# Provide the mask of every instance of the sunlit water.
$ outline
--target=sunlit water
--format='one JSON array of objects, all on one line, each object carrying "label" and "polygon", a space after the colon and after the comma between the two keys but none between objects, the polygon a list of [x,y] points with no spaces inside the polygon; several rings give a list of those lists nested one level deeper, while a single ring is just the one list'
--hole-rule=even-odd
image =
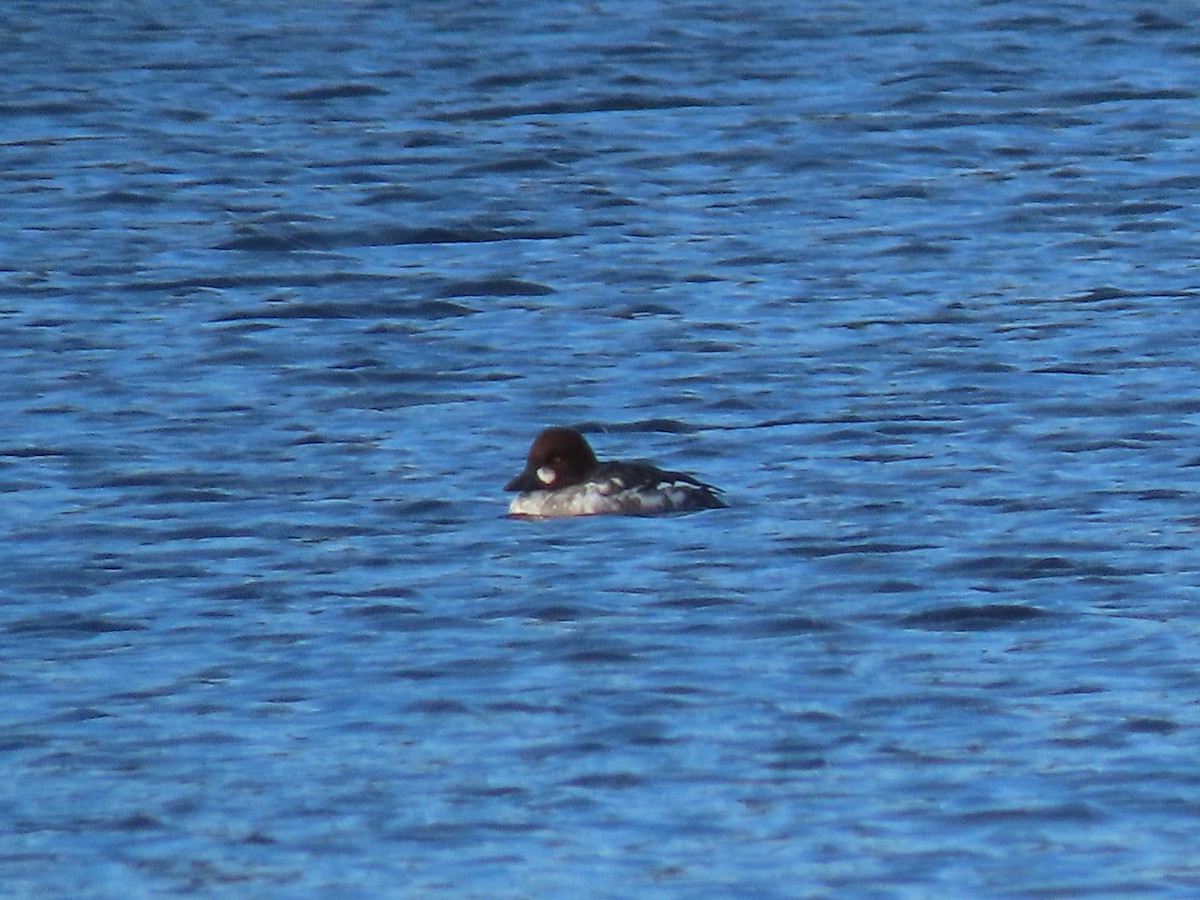
[{"label": "sunlit water", "polygon": [[[1191,4],[1029,3],[243,3],[63,4],[29,1],[1,10],[0,179],[0,476],[5,530],[0,570],[0,894],[33,897],[394,897],[1193,896],[1200,887],[1198,441],[1200,30]],[[583,427],[602,456],[652,458],[725,487],[732,508],[667,519],[507,520],[503,492],[538,428],[552,422]]]}]

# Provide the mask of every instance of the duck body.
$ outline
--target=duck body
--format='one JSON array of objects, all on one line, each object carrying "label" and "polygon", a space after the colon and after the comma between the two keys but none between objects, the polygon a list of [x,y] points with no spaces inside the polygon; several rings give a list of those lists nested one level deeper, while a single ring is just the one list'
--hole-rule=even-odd
[{"label": "duck body", "polygon": [[535,439],[530,449],[524,470],[506,485],[505,490],[519,492],[509,505],[510,515],[526,517],[560,517],[604,514],[647,515],[688,512],[727,506],[718,489],[687,474],[665,470],[645,461],[599,461],[582,434],[574,429],[555,426],[543,430]]}]

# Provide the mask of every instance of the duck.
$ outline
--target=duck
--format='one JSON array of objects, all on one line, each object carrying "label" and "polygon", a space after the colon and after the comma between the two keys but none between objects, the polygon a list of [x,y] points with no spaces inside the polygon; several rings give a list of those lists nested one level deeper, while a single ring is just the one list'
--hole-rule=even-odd
[{"label": "duck", "polygon": [[517,517],[544,518],[606,514],[645,516],[722,508],[728,506],[719,489],[688,474],[665,470],[645,461],[599,460],[584,435],[573,427],[553,426],[543,429],[534,439],[528,453],[524,470],[505,485],[505,490],[518,492],[509,505],[509,515]]}]

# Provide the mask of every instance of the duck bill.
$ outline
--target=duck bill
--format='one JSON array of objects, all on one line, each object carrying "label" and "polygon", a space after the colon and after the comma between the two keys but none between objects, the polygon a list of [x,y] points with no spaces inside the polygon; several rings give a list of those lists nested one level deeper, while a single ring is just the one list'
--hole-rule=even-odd
[{"label": "duck bill", "polygon": [[545,486],[538,481],[535,470],[527,469],[506,484],[504,488],[505,491],[519,491],[523,492],[528,491],[537,490]]}]

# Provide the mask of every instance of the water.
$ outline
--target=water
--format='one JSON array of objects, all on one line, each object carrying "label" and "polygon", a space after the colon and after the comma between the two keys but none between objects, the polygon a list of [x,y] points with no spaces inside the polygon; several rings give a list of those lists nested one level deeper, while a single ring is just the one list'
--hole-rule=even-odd
[{"label": "water", "polygon": [[[1,885],[13,897],[1193,896],[1199,885],[1197,550],[1197,94],[1200,36],[1187,3],[922,3],[891,11],[860,3],[193,4],[9,3],[0,15],[6,90],[0,109],[4,226],[0,246],[0,485],[5,513],[0,588]],[[725,487],[732,508],[668,520],[508,521],[502,491],[539,427],[579,424],[603,456],[650,457]]]}]

